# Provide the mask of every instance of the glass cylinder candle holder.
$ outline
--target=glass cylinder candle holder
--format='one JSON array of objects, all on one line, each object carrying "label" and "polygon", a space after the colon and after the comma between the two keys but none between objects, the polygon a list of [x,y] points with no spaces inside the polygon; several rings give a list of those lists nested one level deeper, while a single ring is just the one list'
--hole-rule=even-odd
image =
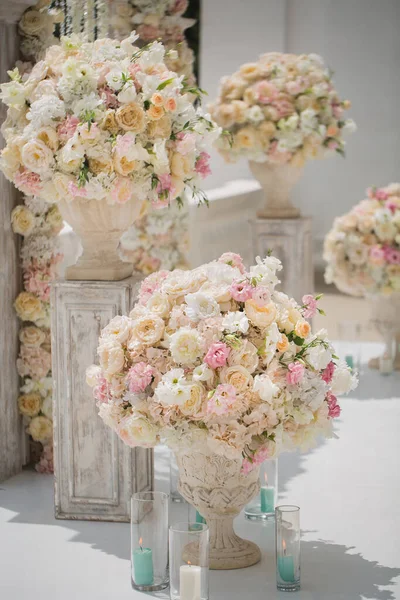
[{"label": "glass cylinder candle holder", "polygon": [[260,467],[260,492],[245,508],[245,517],[250,520],[257,520],[262,521],[275,518],[275,507],[277,503],[278,489],[278,458],[272,458],[264,461]]},{"label": "glass cylinder candle holder", "polygon": [[338,323],[338,333],[339,341],[335,346],[335,348],[338,353],[340,358],[344,360],[351,369],[358,371],[360,371],[361,363],[361,324],[356,321],[348,321],[342,321]]},{"label": "glass cylinder candle holder", "polygon": [[300,590],[300,507],[289,505],[276,506],[275,513],[276,545],[276,568],[277,588],[281,591],[295,591]]},{"label": "glass cylinder candle holder", "polygon": [[175,455],[171,450],[170,453],[170,495],[172,502],[182,503],[186,501],[184,499],[178,490],[179,476],[179,472],[176,460]]},{"label": "glass cylinder candle holder", "polygon": [[132,587],[138,590],[147,592],[165,589],[169,583],[168,558],[168,494],[160,492],[138,492],[133,495],[131,501],[131,579]]},{"label": "glass cylinder candle holder", "polygon": [[169,540],[170,564],[170,600],[208,600],[209,596],[209,530],[207,524],[203,523],[191,522],[187,523],[178,523],[170,527]]}]

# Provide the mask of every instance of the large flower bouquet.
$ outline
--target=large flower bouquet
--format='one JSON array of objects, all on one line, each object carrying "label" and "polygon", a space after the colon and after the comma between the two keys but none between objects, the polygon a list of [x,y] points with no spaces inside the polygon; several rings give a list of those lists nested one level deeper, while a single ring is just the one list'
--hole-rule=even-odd
[{"label": "large flower bouquet", "polygon": [[248,471],[265,459],[287,449],[310,447],[319,434],[331,436],[333,419],[341,413],[335,396],[349,391],[357,382],[345,363],[337,361],[325,330],[313,334],[307,319],[317,311],[316,298],[306,295],[301,306],[284,294],[275,290],[280,262],[273,256],[260,260],[246,272],[240,256],[228,252],[218,260],[190,271],[158,272],[145,279],[140,290],[138,302],[129,316],[116,316],[102,332],[98,349],[100,365],[88,368],[87,380],[94,390],[101,418],[130,446],[154,447],[161,439],[174,449],[208,447],[210,451],[233,459],[243,457],[243,470]]},{"label": "large flower bouquet", "polygon": [[371,188],[367,190],[368,198],[360,202],[348,213],[336,219],[332,229],[325,238],[324,258],[328,262],[324,278],[329,283],[333,283],[343,292],[355,295],[374,294],[378,293],[388,295],[400,291],[400,184],[395,183],[383,188]]},{"label": "large flower bouquet", "polygon": [[135,46],[136,34],[120,42],[103,38],[92,43],[83,43],[73,36],[62,39],[61,45],[49,47],[43,61],[38,62],[24,81],[17,70],[10,72],[12,81],[1,86],[1,98],[9,107],[2,131],[7,143],[1,155],[1,167],[6,176],[24,193],[39,196],[49,201],[83,199],[105,201],[110,204],[123,204],[134,198],[138,201],[150,200],[154,207],[167,206],[174,198],[179,202],[186,185],[196,194],[198,182],[208,171],[206,148],[220,133],[207,114],[193,108],[181,78],[167,68],[164,62],[165,50],[161,43],[155,42],[141,49]]},{"label": "large flower bouquet", "polygon": [[321,157],[330,151],[344,152],[343,132],[355,130],[353,121],[344,119],[343,113],[351,104],[340,99],[333,85],[330,72],[324,65],[322,58],[314,54],[306,55],[283,54],[274,52],[262,55],[257,62],[244,64],[232,76],[223,78],[218,99],[210,108],[212,116],[231,135],[221,137],[216,146],[228,162],[235,162],[243,156],[253,161],[280,165],[290,163],[301,167],[307,159]]}]

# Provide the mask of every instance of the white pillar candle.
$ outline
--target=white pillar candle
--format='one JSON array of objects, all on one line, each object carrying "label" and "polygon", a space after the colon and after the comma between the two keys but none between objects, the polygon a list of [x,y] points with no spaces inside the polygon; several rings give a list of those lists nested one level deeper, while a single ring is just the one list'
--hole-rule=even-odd
[{"label": "white pillar candle", "polygon": [[180,600],[200,600],[201,596],[201,567],[193,565],[188,564],[180,566]]}]

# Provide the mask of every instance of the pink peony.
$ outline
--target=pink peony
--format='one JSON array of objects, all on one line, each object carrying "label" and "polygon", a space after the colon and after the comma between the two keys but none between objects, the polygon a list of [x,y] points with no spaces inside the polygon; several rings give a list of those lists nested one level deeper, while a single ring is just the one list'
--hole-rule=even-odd
[{"label": "pink peony", "polygon": [[393,201],[389,199],[385,202],[385,207],[393,213],[398,209],[397,204]]},{"label": "pink peony", "polygon": [[54,275],[50,267],[41,268],[41,269],[30,266],[24,273],[24,286],[27,291],[36,294],[43,301],[49,301],[50,295],[50,283],[53,279]]},{"label": "pink peony", "polygon": [[278,117],[281,118],[289,116],[294,113],[294,106],[292,102],[288,99],[286,98],[277,98],[279,99],[272,101],[272,105],[278,112]]},{"label": "pink peony", "polygon": [[400,251],[388,246],[387,246],[382,250],[384,251],[385,259],[389,264],[396,264],[396,265],[400,264]]},{"label": "pink peony", "polygon": [[278,90],[275,85],[264,80],[257,83],[254,87],[256,95],[257,100],[262,104],[269,104],[278,97]]},{"label": "pink peony", "polygon": [[17,360],[17,368],[18,372],[21,377],[30,377],[34,380],[37,381],[47,376],[51,368],[51,354],[42,348],[40,347],[33,347],[22,344],[20,351],[20,356]]},{"label": "pink peony", "polygon": [[327,401],[329,409],[329,411],[328,416],[332,418],[336,418],[340,416],[341,412],[341,408],[340,407],[337,403],[337,398],[331,393],[333,392],[328,392],[327,397]]},{"label": "pink peony", "polygon": [[163,280],[168,276],[169,272],[170,271],[162,270],[151,274],[143,280],[140,287],[139,294],[138,298],[139,304],[145,305],[150,298],[153,293],[159,289]]},{"label": "pink peony", "polygon": [[101,403],[106,402],[108,401],[109,397],[109,388],[108,383],[105,378],[101,377],[99,377],[98,384],[93,390],[93,394],[96,401]]},{"label": "pink peony", "polygon": [[79,119],[75,116],[70,115],[58,126],[57,131],[59,137],[60,137],[61,141],[65,142],[72,137],[75,131],[79,124]]},{"label": "pink peony", "polygon": [[206,152],[201,152],[201,153],[195,164],[194,170],[197,173],[204,179],[205,178],[211,174],[211,169],[209,165],[210,155]]},{"label": "pink peony", "polygon": [[240,273],[244,274],[245,272],[245,268],[243,262],[243,261],[240,255],[232,252],[227,252],[222,254],[218,260],[218,261],[239,269]]},{"label": "pink peony", "polygon": [[375,198],[382,201],[387,200],[389,196],[388,195],[383,189],[379,188],[375,190]]},{"label": "pink peony", "polygon": [[333,376],[335,369],[335,364],[331,361],[324,370],[322,374],[322,380],[328,384],[332,381]]},{"label": "pink peony", "polygon": [[305,308],[305,309],[303,313],[304,318],[309,319],[314,317],[317,311],[317,302],[313,296],[309,294],[303,296],[302,301]]},{"label": "pink peony", "polygon": [[372,246],[369,253],[369,257],[371,262],[376,265],[383,265],[385,261],[386,257],[386,255],[384,249],[379,245],[376,245]]},{"label": "pink peony", "polygon": [[135,364],[129,369],[128,376],[128,386],[130,391],[134,393],[142,393],[151,382],[153,378],[153,368],[149,365],[144,362],[140,362]]},{"label": "pink peony", "polygon": [[205,362],[213,369],[220,367],[226,366],[227,359],[230,353],[230,349],[225,343],[221,342],[214,342],[209,348],[204,358],[204,362]]},{"label": "pink peony", "polygon": [[216,387],[214,394],[208,401],[207,406],[207,413],[210,414],[223,415],[228,413],[231,407],[236,401],[236,390],[234,386],[229,384],[221,384]]},{"label": "pink peony", "polygon": [[42,186],[41,177],[36,173],[23,169],[16,174],[14,181],[16,187],[21,191],[26,194],[31,195],[35,195],[40,193]]},{"label": "pink peony", "polygon": [[232,298],[238,302],[244,302],[252,298],[253,291],[253,287],[245,280],[240,282],[233,282],[230,287],[230,291]]},{"label": "pink peony", "polygon": [[288,365],[288,372],[286,376],[286,380],[289,385],[295,385],[301,382],[303,378],[304,374],[304,366],[299,362],[293,362]]}]

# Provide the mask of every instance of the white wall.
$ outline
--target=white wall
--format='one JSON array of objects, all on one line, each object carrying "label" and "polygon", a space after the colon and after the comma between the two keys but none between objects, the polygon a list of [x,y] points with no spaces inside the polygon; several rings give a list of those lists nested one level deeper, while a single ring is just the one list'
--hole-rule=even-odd
[{"label": "white wall", "polygon": [[[346,211],[355,203],[362,199],[366,187],[372,184],[382,185],[400,179],[400,122],[398,109],[400,96],[400,0],[203,0],[202,44],[201,55],[201,85],[208,90],[211,98],[215,97],[219,80],[222,75],[232,73],[241,63],[256,59],[260,53],[274,50],[298,53],[315,52],[322,55],[335,72],[334,80],[341,96],[352,101],[353,106],[349,114],[357,122],[358,131],[348,138],[347,156],[344,160],[339,156],[322,161],[312,161],[306,167],[304,177],[294,191],[293,197],[304,213],[314,216],[314,235],[318,243],[330,227],[334,217]],[[224,164],[213,155],[213,175],[208,185],[213,187],[239,177],[250,177],[245,160],[233,166]]]}]

